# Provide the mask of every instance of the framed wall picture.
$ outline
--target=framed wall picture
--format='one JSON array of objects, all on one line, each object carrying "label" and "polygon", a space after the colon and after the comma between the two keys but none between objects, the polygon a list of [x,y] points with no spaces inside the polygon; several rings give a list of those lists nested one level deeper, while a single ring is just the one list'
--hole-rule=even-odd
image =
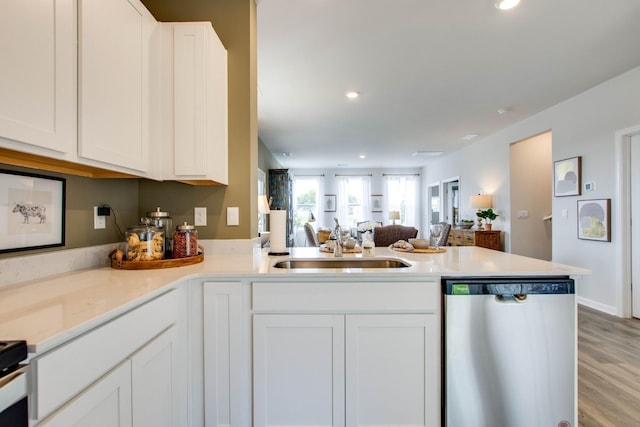
[{"label": "framed wall picture", "polygon": [[575,196],[581,194],[581,156],[560,160],[554,162],[554,196]]},{"label": "framed wall picture", "polygon": [[5,170],[0,170],[0,253],[60,246],[64,246],[65,240],[65,202],[66,180],[62,178],[52,177]]},{"label": "framed wall picture", "polygon": [[336,212],[336,195],[332,194],[326,194],[324,195],[323,204],[324,212]]},{"label": "framed wall picture", "polygon": [[375,195],[371,195],[371,211],[374,212],[383,212],[383,195],[377,194]]},{"label": "framed wall picture", "polygon": [[578,239],[591,240],[611,242],[611,199],[594,199],[592,200],[577,200],[578,229]]}]

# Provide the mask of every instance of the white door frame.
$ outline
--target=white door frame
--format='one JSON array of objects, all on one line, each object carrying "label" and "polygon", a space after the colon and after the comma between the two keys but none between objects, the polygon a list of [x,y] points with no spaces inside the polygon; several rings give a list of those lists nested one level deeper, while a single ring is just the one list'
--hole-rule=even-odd
[{"label": "white door frame", "polygon": [[[460,203],[460,176],[456,176],[445,179],[441,181],[440,192],[440,221],[448,221],[446,216],[448,211],[451,210],[451,204],[449,200],[450,194],[448,185],[454,182],[458,182],[458,203]],[[453,218],[451,218],[452,224],[453,225]]]},{"label": "white door frame", "polygon": [[617,244],[616,257],[616,281],[617,285],[616,306],[616,312],[619,317],[628,318],[632,317],[631,282],[631,231],[630,222],[631,218],[630,169],[630,150],[631,136],[640,135],[640,125],[624,129],[616,132],[615,137],[616,175],[616,197],[613,203],[615,207],[616,229],[615,236]]}]

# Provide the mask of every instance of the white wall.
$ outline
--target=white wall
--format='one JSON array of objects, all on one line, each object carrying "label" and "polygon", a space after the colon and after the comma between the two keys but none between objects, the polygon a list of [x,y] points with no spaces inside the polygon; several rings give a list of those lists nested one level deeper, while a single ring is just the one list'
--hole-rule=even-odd
[{"label": "white wall", "polygon": [[[619,243],[615,238],[617,224],[612,223],[612,243],[577,239],[577,199],[612,198],[612,219],[619,202],[615,197],[615,186],[616,168],[614,144],[616,131],[640,124],[640,66],[521,122],[480,140],[471,146],[440,159],[431,162],[424,168],[425,182],[434,182],[453,175],[460,175],[462,210],[462,216],[472,216],[467,201],[470,195],[483,191],[494,195],[494,204],[501,216],[494,222],[497,227],[505,231],[505,249],[510,251],[509,164],[509,145],[549,130],[553,132],[553,159],[557,160],[582,155],[582,182],[591,181],[596,182],[596,190],[579,197],[553,197],[553,261],[592,269],[593,274],[580,281],[577,291],[580,302],[609,313],[616,313],[616,293],[620,285],[616,283],[616,255]],[[561,212],[566,209],[568,213],[567,219],[562,219]]]}]

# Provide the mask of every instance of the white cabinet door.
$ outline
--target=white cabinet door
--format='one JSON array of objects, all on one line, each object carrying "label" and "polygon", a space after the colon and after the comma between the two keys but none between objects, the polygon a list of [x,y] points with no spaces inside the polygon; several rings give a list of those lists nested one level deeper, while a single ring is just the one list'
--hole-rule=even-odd
[{"label": "white cabinet door", "polygon": [[150,129],[151,70],[150,64],[155,36],[159,44],[159,33],[155,34],[157,22],[139,0],[78,0],[79,64],[79,157],[141,172],[148,172],[151,166],[149,136]]},{"label": "white cabinet door", "polygon": [[241,286],[237,283],[205,283],[203,290],[204,310],[203,317],[204,351],[204,385],[205,417],[207,427],[243,426],[242,401],[242,374],[241,370],[242,356],[242,313]]},{"label": "white cabinet door", "polygon": [[344,408],[344,315],[255,315],[253,325],[254,361],[254,427],[307,425],[314,426],[344,426],[345,417]]},{"label": "white cabinet door", "polygon": [[391,314],[387,315],[348,315],[346,321],[346,423],[347,427],[364,426],[440,426],[440,332],[438,316],[429,314],[417,315]]},{"label": "white cabinet door", "polygon": [[213,181],[220,184],[228,184],[228,123],[227,52],[209,22],[196,22],[192,23],[163,23],[163,97],[163,135],[167,157],[165,178],[187,181]]},{"label": "white cabinet door", "polygon": [[132,427],[131,394],[131,363],[127,360],[49,417],[38,426],[47,427]]},{"label": "white cabinet door", "polygon": [[176,327],[173,326],[149,343],[135,354],[131,359],[132,365],[132,391],[133,427],[140,427],[150,426],[157,427],[180,427],[184,425],[184,421],[176,418],[180,412],[176,405],[180,404],[181,398],[177,385],[176,346]]},{"label": "white cabinet door", "polygon": [[[76,26],[74,0],[54,0],[46,2],[35,2],[19,0],[3,0],[0,4],[0,54],[2,64],[0,68],[0,146],[42,154],[75,154],[76,138]],[[53,151],[49,152],[26,150],[16,141]]]}]

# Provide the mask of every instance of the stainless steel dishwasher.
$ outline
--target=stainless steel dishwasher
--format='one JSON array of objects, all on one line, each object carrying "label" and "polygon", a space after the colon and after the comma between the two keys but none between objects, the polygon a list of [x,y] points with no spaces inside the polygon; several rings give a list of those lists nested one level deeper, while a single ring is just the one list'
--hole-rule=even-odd
[{"label": "stainless steel dishwasher", "polygon": [[449,427],[577,427],[576,307],[574,281],[569,277],[477,278],[443,278],[444,318],[444,426]]}]

